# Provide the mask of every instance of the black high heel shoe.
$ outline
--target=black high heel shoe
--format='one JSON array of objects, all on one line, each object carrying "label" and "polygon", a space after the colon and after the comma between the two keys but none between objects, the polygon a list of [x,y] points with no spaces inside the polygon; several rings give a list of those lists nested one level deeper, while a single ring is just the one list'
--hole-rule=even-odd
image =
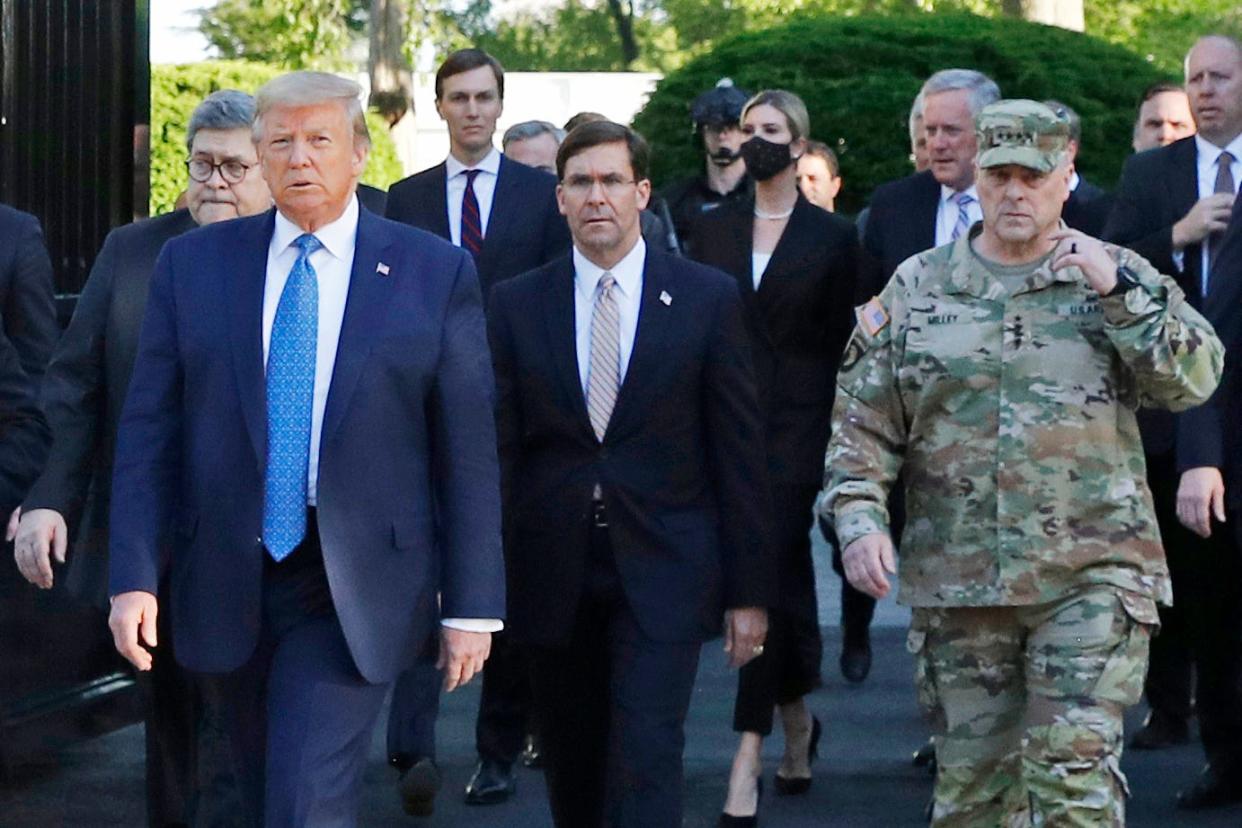
[{"label": "black high heel shoe", "polygon": [[757,777],[757,787],[756,814],[748,816],[737,816],[721,813],[718,822],[718,828],[757,828],[758,822],[757,813],[762,801],[764,786],[762,777]]},{"label": "black high heel shoe", "polygon": [[[812,777],[798,777],[792,778],[784,777],[777,773],[774,777],[774,787],[778,795],[803,795],[811,788]],[[822,727],[818,718],[813,716],[811,734],[807,752],[807,763],[809,767],[818,754],[818,745],[822,732]]]}]

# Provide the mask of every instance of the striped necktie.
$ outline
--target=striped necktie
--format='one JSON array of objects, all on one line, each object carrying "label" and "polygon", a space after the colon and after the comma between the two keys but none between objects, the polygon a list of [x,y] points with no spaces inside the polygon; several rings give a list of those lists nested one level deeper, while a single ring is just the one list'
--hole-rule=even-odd
[{"label": "striped necktie", "polygon": [[461,221],[461,246],[467,249],[476,259],[479,255],[483,245],[483,234],[480,210],[473,184],[476,178],[482,171],[477,169],[464,170],[467,181],[463,197]]},{"label": "striped necktie", "polygon": [[951,239],[955,241],[967,232],[972,223],[969,215],[968,208],[975,200],[969,193],[962,191],[954,194],[950,200],[956,202],[958,209],[957,217],[952,232]]},{"label": "striped necktie", "polygon": [[620,381],[620,337],[619,312],[614,290],[616,282],[612,274],[606,271],[599,280],[592,315],[587,390],[588,413],[593,430],[598,440],[602,442],[616,402]]},{"label": "striped necktie", "polygon": [[263,532],[264,544],[272,558],[280,562],[301,542],[305,534],[308,496],[308,471],[317,350],[318,296],[317,276],[309,257],[323,244],[312,234],[302,234],[294,242],[299,252],[279,299],[271,331],[266,372],[267,448],[264,491]]}]

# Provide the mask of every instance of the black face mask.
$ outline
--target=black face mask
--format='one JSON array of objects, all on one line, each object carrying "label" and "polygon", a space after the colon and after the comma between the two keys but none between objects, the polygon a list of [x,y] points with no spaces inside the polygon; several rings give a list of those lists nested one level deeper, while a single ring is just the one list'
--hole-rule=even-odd
[{"label": "black face mask", "polygon": [[756,135],[741,145],[740,153],[746,164],[747,170],[756,181],[769,180],[789,167],[796,160],[791,156],[790,143],[775,143]]}]

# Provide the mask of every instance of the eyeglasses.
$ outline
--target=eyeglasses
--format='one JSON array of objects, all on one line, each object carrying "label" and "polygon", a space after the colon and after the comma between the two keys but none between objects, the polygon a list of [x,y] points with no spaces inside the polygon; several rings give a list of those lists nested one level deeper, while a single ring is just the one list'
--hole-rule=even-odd
[{"label": "eyeglasses", "polygon": [[599,178],[583,175],[573,175],[564,180],[563,185],[564,189],[577,196],[584,196],[589,194],[594,188],[597,183],[602,187],[606,195],[611,196],[621,195],[629,186],[637,183],[637,179],[625,179],[616,174],[610,174]]},{"label": "eyeglasses", "polygon": [[246,164],[234,158],[217,164],[205,159],[195,158],[186,162],[188,173],[191,179],[200,183],[205,183],[210,180],[215,171],[219,171],[224,181],[230,184],[237,184],[242,182],[251,168],[258,164]]}]

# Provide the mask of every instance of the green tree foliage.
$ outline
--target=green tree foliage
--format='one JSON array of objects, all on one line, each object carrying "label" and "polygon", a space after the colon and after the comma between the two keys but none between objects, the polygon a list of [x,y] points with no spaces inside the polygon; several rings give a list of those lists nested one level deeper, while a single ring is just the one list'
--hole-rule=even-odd
[{"label": "green tree foliage", "polygon": [[1016,20],[940,14],[928,15],[833,17],[800,15],[775,28],[733,36],[664,78],[634,124],[653,144],[653,176],[659,184],[701,171],[702,152],[689,133],[687,106],[693,97],[727,75],[743,89],[786,88],[804,97],[812,118],[812,135],[834,147],[840,155],[846,185],[839,202],[844,212],[858,211],[877,184],[909,174],[908,109],[923,80],[938,69],[971,66],[994,77],[1007,97],[1056,98],[1075,108],[1083,119],[1083,144],[1078,166],[1087,177],[1109,186],[1115,181],[1130,144],[1135,98],[1147,84],[1168,78],[1135,54],[1090,36]]},{"label": "green tree foliage", "polygon": [[199,29],[222,58],[247,60],[272,64],[291,69],[317,68],[324,69],[341,68],[344,54],[351,41],[365,26],[368,0],[218,0],[215,5],[201,10]]},{"label": "green tree foliage", "polygon": [[[150,215],[157,215],[171,210],[178,196],[189,184],[186,168],[186,129],[193,110],[208,94],[219,89],[232,88],[252,93],[283,70],[269,66],[238,61],[212,61],[181,66],[159,65],[152,66],[151,99]],[[385,189],[402,176],[402,169],[393,143],[382,118],[370,112],[367,117],[373,143],[362,181]]]},{"label": "green tree foliage", "polygon": [[1086,25],[1087,31],[1109,41],[1129,48],[1147,59],[1166,72],[1181,74],[1183,58],[1195,39],[1203,34],[1219,33],[1242,37],[1242,5],[1236,0],[1089,0],[1085,4]]}]

